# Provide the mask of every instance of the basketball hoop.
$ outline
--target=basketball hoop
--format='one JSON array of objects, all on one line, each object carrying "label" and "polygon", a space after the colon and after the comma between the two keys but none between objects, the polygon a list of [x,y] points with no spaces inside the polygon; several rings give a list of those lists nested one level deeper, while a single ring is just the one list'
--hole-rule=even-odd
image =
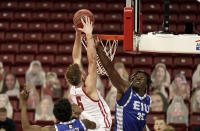
[{"label": "basketball hoop", "polygon": [[[112,61],[113,61],[116,51],[116,50],[118,46],[119,40],[123,40],[123,35],[104,35],[96,34],[94,35],[96,38],[97,42],[99,42],[102,46],[107,57]],[[108,75],[105,69],[100,61],[98,54],[97,57],[97,73],[101,75]],[[81,38],[81,42],[87,51],[87,49],[86,39],[85,35],[82,35]]]}]

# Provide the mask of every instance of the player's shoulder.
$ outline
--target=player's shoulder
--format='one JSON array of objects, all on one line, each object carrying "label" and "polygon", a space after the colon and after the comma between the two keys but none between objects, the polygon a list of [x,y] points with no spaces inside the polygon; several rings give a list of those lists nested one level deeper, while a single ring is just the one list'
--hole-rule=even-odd
[{"label": "player's shoulder", "polygon": [[151,103],[151,97],[150,96],[146,94],[146,101],[147,101]]},{"label": "player's shoulder", "polygon": [[82,120],[77,119],[73,119],[73,123],[80,123]]},{"label": "player's shoulder", "polygon": [[125,95],[135,94],[135,93],[132,88],[132,86],[128,87],[130,88],[127,88],[124,94]]},{"label": "player's shoulder", "polygon": [[146,97],[148,100],[152,100],[151,99],[150,95],[146,95]]},{"label": "player's shoulder", "polygon": [[84,94],[84,90],[82,86],[79,87],[71,86],[70,91],[71,96],[72,95],[76,95],[74,96],[79,95],[83,95]]},{"label": "player's shoulder", "polygon": [[84,122],[86,121],[83,122],[83,120],[75,119],[74,124],[75,125],[80,128],[84,128],[82,129],[86,130],[86,127]]},{"label": "player's shoulder", "polygon": [[82,126],[82,120],[76,119],[72,119],[69,123],[69,124],[80,125],[81,124]]},{"label": "player's shoulder", "polygon": [[75,126],[75,127],[79,125],[80,123],[81,125],[81,120],[75,119],[73,119],[67,122],[63,122],[65,123],[60,122],[59,124],[56,124],[56,126],[62,126],[71,125],[72,127]]}]

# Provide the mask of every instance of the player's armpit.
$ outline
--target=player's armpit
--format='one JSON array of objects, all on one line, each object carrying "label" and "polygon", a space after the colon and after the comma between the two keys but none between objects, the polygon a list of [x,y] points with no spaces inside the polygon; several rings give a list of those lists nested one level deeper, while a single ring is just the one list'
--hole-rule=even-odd
[{"label": "player's armpit", "polygon": [[[85,84],[86,87],[85,90],[86,91],[88,95],[93,94],[95,92],[96,95],[97,93],[96,89],[97,91],[96,87],[97,75],[95,68],[94,70],[90,69],[94,67],[90,67],[93,65],[89,65],[88,70],[88,76],[86,77]],[[89,71],[90,70],[92,71]]]},{"label": "player's armpit", "polygon": [[95,129],[96,127],[96,123],[86,119],[84,119],[82,120],[85,125],[87,129]]},{"label": "player's armpit", "polygon": [[128,89],[130,85],[129,81],[126,81],[121,78],[119,74],[115,69],[110,59],[108,58],[103,50],[103,47],[99,44],[97,47],[97,53],[103,66],[108,74],[109,77],[112,83],[117,89],[119,93],[124,94],[127,89]]}]

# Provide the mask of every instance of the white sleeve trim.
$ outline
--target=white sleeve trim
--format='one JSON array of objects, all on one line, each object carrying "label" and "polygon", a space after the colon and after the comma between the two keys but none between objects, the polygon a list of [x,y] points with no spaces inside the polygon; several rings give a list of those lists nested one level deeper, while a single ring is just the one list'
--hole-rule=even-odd
[{"label": "white sleeve trim", "polygon": [[56,125],[55,126],[56,131],[58,131],[58,129]]},{"label": "white sleeve trim", "polygon": [[150,100],[150,104],[149,107],[151,107],[152,101],[151,97],[149,95]]},{"label": "white sleeve trim", "polygon": [[122,106],[124,107],[128,106],[127,105],[130,101],[132,97],[133,92],[132,89],[129,97],[129,98],[125,104]]},{"label": "white sleeve trim", "polygon": [[81,119],[80,122],[84,129],[84,131],[86,131],[86,127],[84,123],[83,123]]}]

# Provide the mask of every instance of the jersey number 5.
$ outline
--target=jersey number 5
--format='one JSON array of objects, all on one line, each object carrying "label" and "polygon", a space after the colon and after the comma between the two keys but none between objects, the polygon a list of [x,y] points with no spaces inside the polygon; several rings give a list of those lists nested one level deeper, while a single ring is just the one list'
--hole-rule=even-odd
[{"label": "jersey number 5", "polygon": [[76,98],[78,106],[82,108],[83,111],[84,109],[83,105],[81,101],[81,97],[77,96]]}]

